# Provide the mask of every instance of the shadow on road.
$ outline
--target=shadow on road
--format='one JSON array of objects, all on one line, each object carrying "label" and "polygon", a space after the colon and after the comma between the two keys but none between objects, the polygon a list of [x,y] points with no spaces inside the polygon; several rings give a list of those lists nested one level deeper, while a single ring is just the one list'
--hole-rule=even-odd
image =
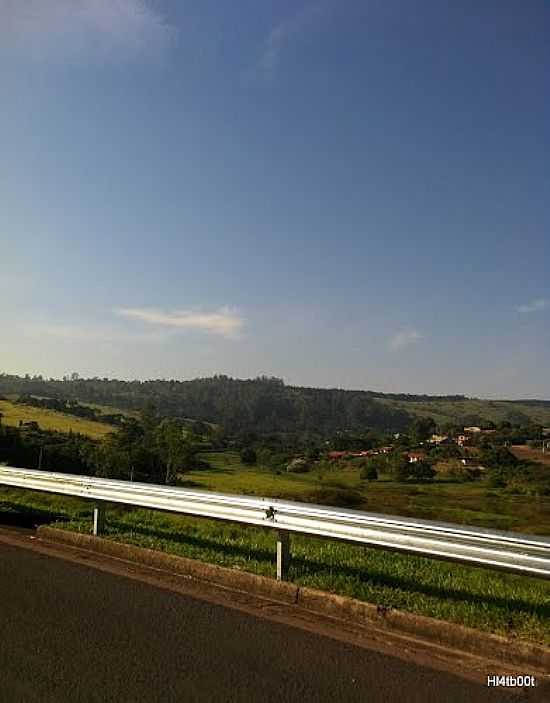
[{"label": "shadow on road", "polygon": [[69,519],[65,515],[61,514],[54,510],[46,510],[35,508],[28,508],[7,502],[3,502],[0,512],[0,526],[6,526],[28,528],[35,528],[43,524],[48,524],[54,522],[65,522]]},{"label": "shadow on road", "polygon": [[[510,629],[514,628],[514,620],[533,615],[546,619],[550,617],[550,603],[534,603],[518,598],[512,600],[486,594],[477,594],[458,588],[446,588],[420,582],[412,578],[393,576],[375,568],[366,559],[364,567],[340,564],[337,568],[338,573],[344,577],[351,577],[359,583],[367,583],[374,587],[388,587],[457,602],[473,602],[483,605],[494,605],[508,610],[511,614]],[[202,537],[169,530],[167,531],[141,526],[134,532],[147,536],[168,539],[173,542],[211,551],[219,551],[226,555],[261,561],[274,561],[274,550],[260,548],[252,550],[243,545],[223,543]],[[298,583],[304,577],[322,575],[328,571],[334,572],[335,568],[316,560],[293,555],[289,575],[291,581]]]}]

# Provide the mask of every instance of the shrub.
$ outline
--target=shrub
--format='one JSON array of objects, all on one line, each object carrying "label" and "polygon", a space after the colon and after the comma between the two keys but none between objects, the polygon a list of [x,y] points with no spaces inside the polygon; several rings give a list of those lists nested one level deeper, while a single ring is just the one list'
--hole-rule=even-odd
[{"label": "shrub", "polygon": [[454,467],[450,470],[448,475],[455,480],[464,482],[473,480],[479,477],[480,474],[479,469],[469,469],[460,465],[459,467]]},{"label": "shrub", "polygon": [[352,508],[357,506],[364,502],[364,499],[359,492],[349,489],[327,488],[322,488],[311,492],[305,497],[304,501],[323,505],[327,505],[337,507],[348,507]]},{"label": "shrub", "polygon": [[407,460],[407,459],[401,456],[396,456],[392,461],[390,465],[391,474],[394,479],[395,480],[400,482],[405,481],[409,478],[410,474],[410,468],[412,465]]},{"label": "shrub", "polygon": [[430,453],[430,457],[437,459],[448,459],[461,458],[463,455],[461,448],[456,445],[443,445],[434,448]]},{"label": "shrub", "polygon": [[414,480],[423,481],[431,481],[435,477],[436,473],[432,466],[429,462],[423,461],[418,461],[410,464],[410,468],[409,477]]},{"label": "shrub", "polygon": [[240,457],[242,463],[246,465],[252,465],[256,464],[257,458],[255,450],[249,447],[247,447],[242,450]]},{"label": "shrub", "polygon": [[432,481],[436,473],[436,472],[430,463],[426,461],[407,462],[406,459],[395,464],[393,468],[393,474],[394,480],[401,482],[410,481]]},{"label": "shrub", "polygon": [[360,474],[360,478],[366,480],[378,480],[378,471],[374,463],[367,463],[367,465],[362,468]]},{"label": "shrub", "polygon": [[320,458],[321,453],[319,448],[317,447],[310,447],[307,452],[307,458],[312,461],[318,461]]},{"label": "shrub", "polygon": [[504,478],[501,473],[497,471],[492,470],[489,472],[488,485],[491,488],[501,488],[505,486],[506,482]]}]

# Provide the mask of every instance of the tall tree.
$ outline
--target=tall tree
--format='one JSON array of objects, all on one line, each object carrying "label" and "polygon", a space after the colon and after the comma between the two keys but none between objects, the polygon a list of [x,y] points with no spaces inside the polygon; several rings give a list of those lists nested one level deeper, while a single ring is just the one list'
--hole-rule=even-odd
[{"label": "tall tree", "polygon": [[163,419],[156,429],[156,441],[160,457],[165,467],[165,484],[174,484],[178,473],[190,468],[194,452],[192,444],[185,439],[180,423],[172,419]]}]

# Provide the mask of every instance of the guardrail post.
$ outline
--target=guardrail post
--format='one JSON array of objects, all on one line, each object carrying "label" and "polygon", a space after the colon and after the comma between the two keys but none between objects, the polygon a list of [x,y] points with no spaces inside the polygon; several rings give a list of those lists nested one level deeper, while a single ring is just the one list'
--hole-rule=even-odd
[{"label": "guardrail post", "polygon": [[278,530],[277,535],[277,574],[276,576],[279,581],[287,579],[290,557],[290,535],[288,531],[284,530]]},{"label": "guardrail post", "polygon": [[101,534],[104,530],[105,522],[105,507],[101,504],[97,504],[93,510],[93,535],[97,536]]}]

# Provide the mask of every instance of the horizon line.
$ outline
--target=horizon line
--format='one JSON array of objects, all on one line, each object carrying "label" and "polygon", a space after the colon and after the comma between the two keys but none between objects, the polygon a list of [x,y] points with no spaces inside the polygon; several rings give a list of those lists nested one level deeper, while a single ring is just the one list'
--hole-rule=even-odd
[{"label": "horizon line", "polygon": [[[186,383],[203,380],[208,380],[218,377],[222,377],[232,381],[243,382],[248,382],[260,380],[270,380],[282,382],[284,386],[291,388],[366,393],[382,396],[403,396],[435,398],[445,398],[452,402],[458,402],[472,400],[503,402],[537,402],[550,403],[550,398],[538,397],[526,397],[514,398],[474,396],[461,393],[432,393],[424,392],[418,393],[398,391],[384,391],[362,388],[346,388],[339,386],[323,386],[301,385],[286,382],[284,378],[273,375],[260,374],[253,377],[243,378],[224,373],[213,373],[207,376],[197,376],[190,378],[168,378],[164,377],[136,378],[121,378],[105,376],[82,376],[76,372],[77,378],[71,379],[69,374],[63,377],[45,376],[41,374],[28,374],[23,375],[0,371],[0,377],[9,376],[24,380],[36,380],[44,382],[59,382],[98,381],[134,383],[165,382]],[[31,378],[26,379],[27,375]]]}]

